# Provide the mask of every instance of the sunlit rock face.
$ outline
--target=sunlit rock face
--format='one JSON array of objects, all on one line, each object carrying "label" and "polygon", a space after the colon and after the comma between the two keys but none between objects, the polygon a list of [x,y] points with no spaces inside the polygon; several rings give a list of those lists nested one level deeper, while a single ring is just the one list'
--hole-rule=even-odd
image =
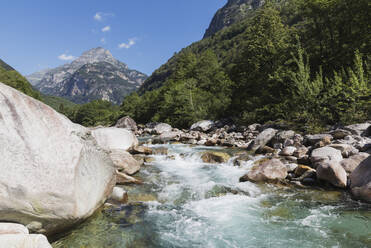
[{"label": "sunlit rock face", "polygon": [[79,125],[73,123],[65,117],[44,104],[19,92],[12,88],[0,83],[0,211],[0,221],[17,222],[26,225],[34,221],[41,223],[39,230],[49,234],[68,227],[90,216],[105,200],[109,196],[115,182],[113,163],[106,153],[98,147],[95,140],[91,135],[89,130]]}]

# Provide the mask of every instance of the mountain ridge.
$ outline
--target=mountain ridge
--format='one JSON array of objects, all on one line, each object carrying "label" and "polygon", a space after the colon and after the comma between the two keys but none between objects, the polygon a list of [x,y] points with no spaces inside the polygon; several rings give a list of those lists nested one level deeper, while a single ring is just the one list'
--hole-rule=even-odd
[{"label": "mountain ridge", "polygon": [[144,73],[131,69],[124,63],[114,58],[109,51],[101,47],[96,47],[85,52],[79,57],[70,63],[42,72],[37,72],[28,76],[27,77],[38,90],[44,94],[66,98],[71,101],[77,103],[86,103],[92,100],[97,100],[101,99],[109,101],[116,104],[120,104],[125,96],[139,88],[147,77]]}]

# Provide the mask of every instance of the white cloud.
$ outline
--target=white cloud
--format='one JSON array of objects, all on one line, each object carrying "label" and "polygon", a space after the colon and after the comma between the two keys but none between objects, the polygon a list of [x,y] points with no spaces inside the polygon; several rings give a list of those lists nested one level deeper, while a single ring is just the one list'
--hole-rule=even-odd
[{"label": "white cloud", "polygon": [[100,21],[102,20],[102,14],[98,12],[98,13],[95,14],[94,17],[95,20]]},{"label": "white cloud", "polygon": [[121,49],[124,48],[128,49],[134,45],[136,44],[136,38],[133,38],[129,39],[128,43],[122,43],[117,46]]},{"label": "white cloud", "polygon": [[58,59],[65,61],[70,61],[75,59],[76,57],[71,55],[63,54],[57,57],[60,58]]},{"label": "white cloud", "polygon": [[111,30],[111,27],[109,25],[104,27],[100,30],[103,32],[107,32]]},{"label": "white cloud", "polygon": [[101,40],[100,40],[102,44],[105,44],[106,42],[105,38],[101,38]]},{"label": "white cloud", "polygon": [[112,17],[115,15],[112,13],[108,13],[98,12],[94,15],[93,19],[94,17],[94,20],[98,21],[102,21],[107,17]]}]

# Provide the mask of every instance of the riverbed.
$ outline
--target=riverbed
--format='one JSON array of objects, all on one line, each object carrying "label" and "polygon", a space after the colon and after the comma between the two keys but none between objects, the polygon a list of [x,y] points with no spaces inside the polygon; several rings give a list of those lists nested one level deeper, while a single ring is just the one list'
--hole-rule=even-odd
[{"label": "riverbed", "polygon": [[[177,144],[152,146],[168,148],[168,155],[153,155],[153,162],[145,164],[137,176],[144,181],[144,185],[122,186],[129,193],[129,203],[120,207],[105,207],[88,220],[52,244],[54,248],[88,248],[157,247],[277,247],[347,247],[351,248],[362,247],[371,247],[371,205],[353,201],[345,191],[330,191],[319,189],[303,189],[295,187],[252,183],[248,182],[240,183],[239,178],[247,172],[254,162],[262,157],[255,157],[238,167],[233,165],[232,161],[222,164],[208,164],[201,161],[201,152],[212,149],[208,147]],[[234,155],[235,149],[222,150]],[[224,148],[211,148],[218,151]]]}]

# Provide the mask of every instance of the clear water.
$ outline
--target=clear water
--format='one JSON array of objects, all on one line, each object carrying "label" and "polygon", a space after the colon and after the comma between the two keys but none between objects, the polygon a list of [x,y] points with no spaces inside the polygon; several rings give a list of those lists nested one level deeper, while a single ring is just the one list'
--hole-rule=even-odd
[{"label": "clear water", "polygon": [[117,208],[104,209],[61,239],[54,243],[53,247],[85,248],[106,247],[207,247],[268,247],[371,247],[371,205],[363,204],[351,200],[346,192],[296,189],[298,188],[254,184],[248,182],[239,184],[239,177],[245,174],[251,166],[253,161],[246,162],[242,167],[235,167],[230,163],[218,165],[201,163],[200,152],[211,148],[180,145],[167,145],[170,155],[174,155],[176,160],[163,156],[155,156],[155,161],[143,167],[139,176],[146,182],[142,186],[123,187],[129,192],[130,204]]}]

